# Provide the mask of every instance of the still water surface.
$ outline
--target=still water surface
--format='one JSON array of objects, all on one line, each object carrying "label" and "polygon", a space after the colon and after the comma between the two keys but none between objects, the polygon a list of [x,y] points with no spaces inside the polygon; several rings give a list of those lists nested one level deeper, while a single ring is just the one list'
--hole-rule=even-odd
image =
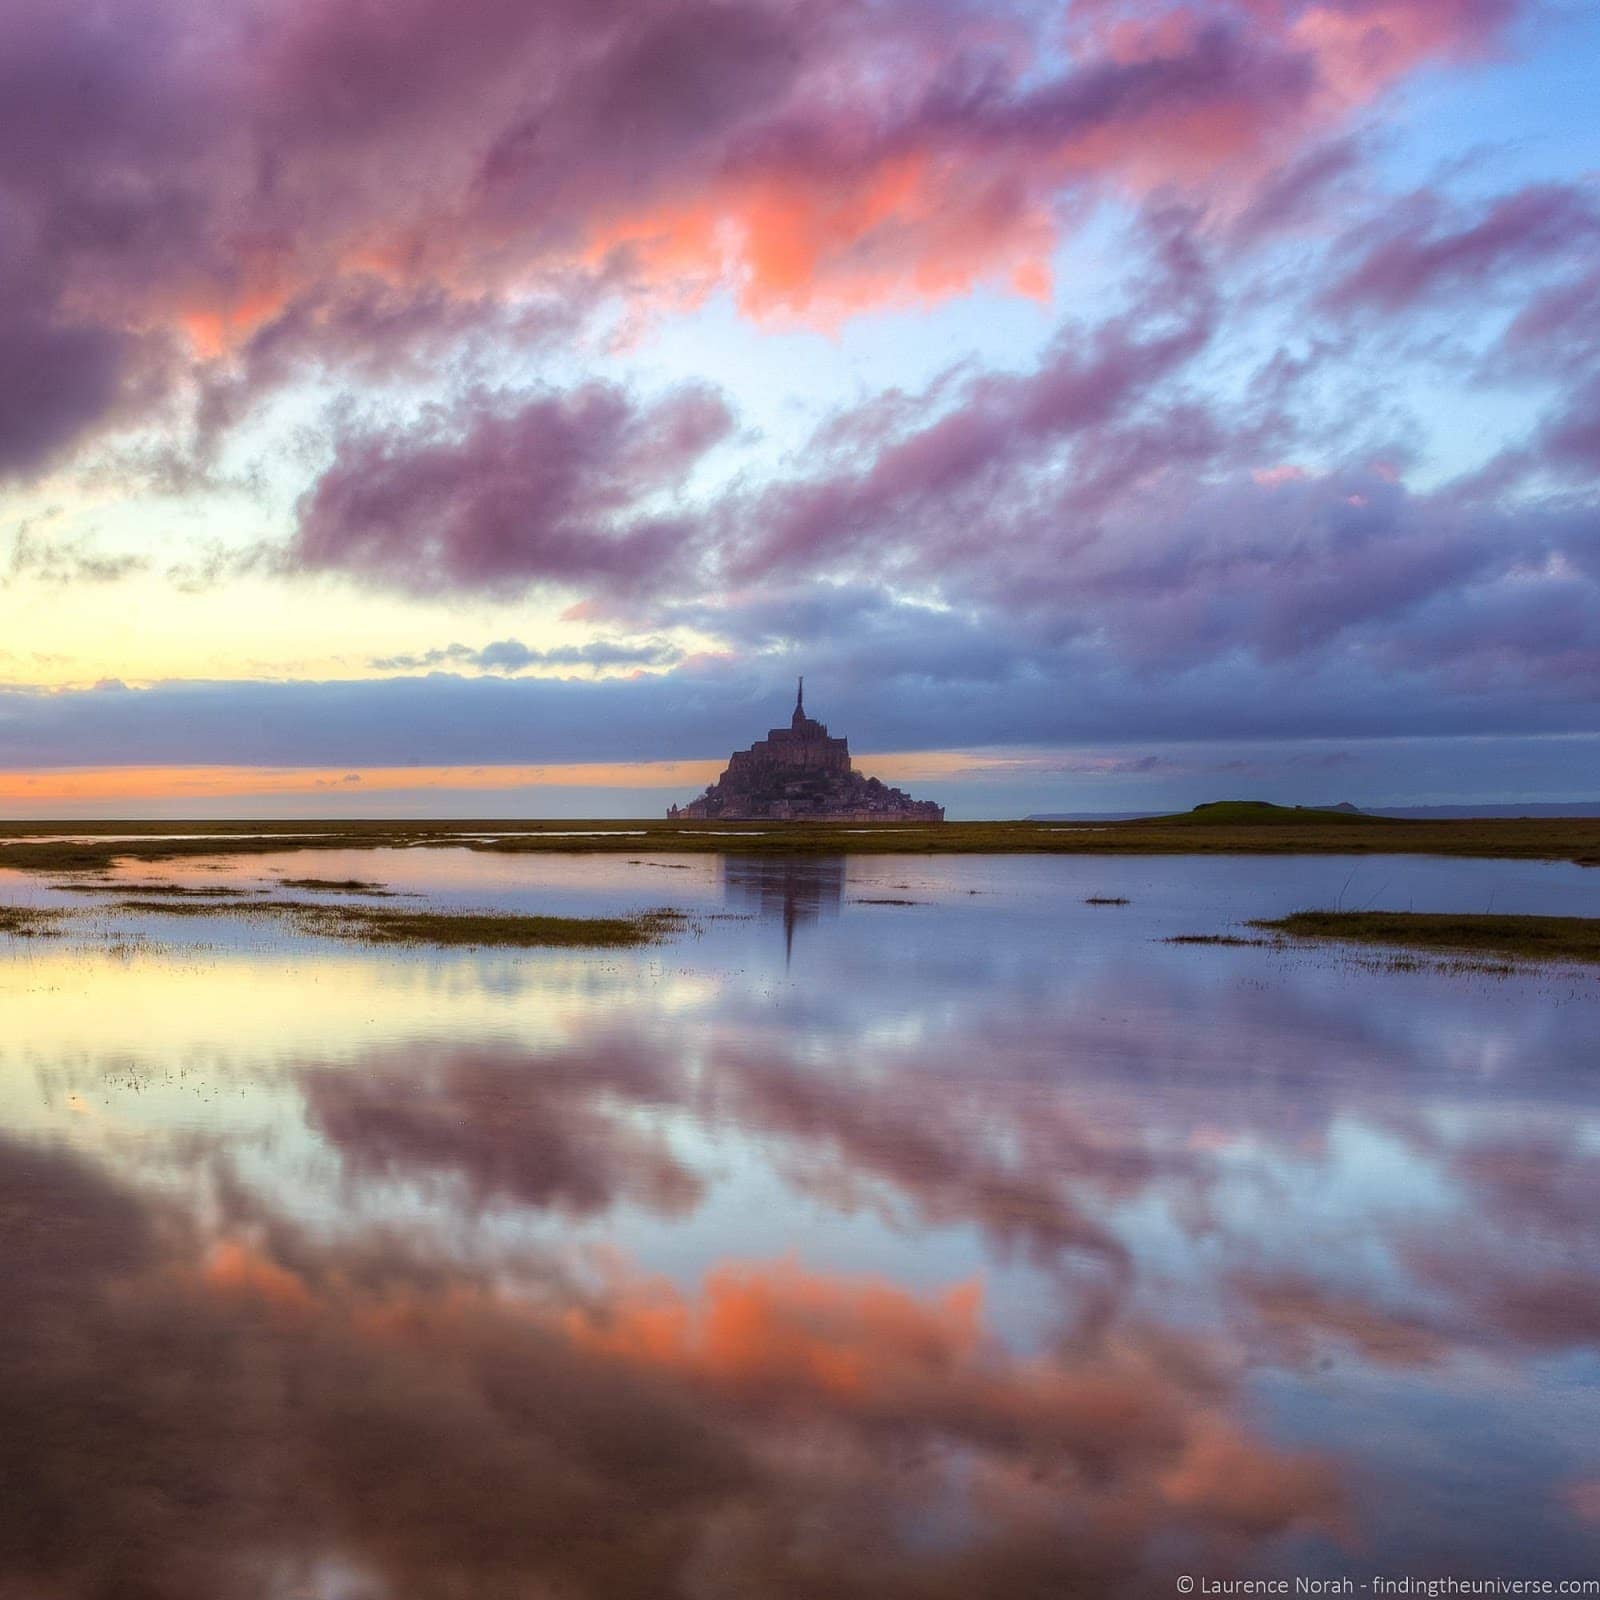
[{"label": "still water surface", "polygon": [[670,904],[696,913],[698,932],[637,952],[377,950],[300,936],[270,919],[123,915],[37,879],[0,875],[0,900],[83,907],[60,940],[0,940],[0,1596],[354,1600],[615,1595],[905,1597],[1172,1594],[1175,1575],[1600,1577],[1600,983],[1593,971],[1396,970],[1374,953],[1164,944],[1313,904],[1600,913],[1600,874],[1565,865],[1393,858],[873,858],[791,862],[705,857],[498,856],[451,849],[330,852],[125,867],[117,878],[270,887],[285,876],[378,878],[418,904],[597,913]]}]

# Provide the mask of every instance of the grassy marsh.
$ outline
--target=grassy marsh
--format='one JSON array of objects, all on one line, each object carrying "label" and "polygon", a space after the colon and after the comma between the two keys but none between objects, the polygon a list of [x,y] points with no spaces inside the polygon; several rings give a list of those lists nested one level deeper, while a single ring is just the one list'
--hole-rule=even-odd
[{"label": "grassy marsh", "polygon": [[[467,910],[423,910],[296,899],[257,899],[234,895],[191,894],[172,885],[92,885],[95,892],[119,893],[122,898],[102,901],[93,909],[136,917],[279,917],[302,933],[369,944],[410,944],[414,946],[464,946],[479,949],[616,949],[649,944],[695,926],[686,913],[666,906],[622,917],[553,917]],[[0,906],[0,933],[28,939],[65,933],[78,912],[57,907]]]},{"label": "grassy marsh", "polygon": [[1513,958],[1525,961],[1572,961],[1600,964],[1600,919],[1525,915],[1315,911],[1307,909],[1276,920],[1254,922],[1252,926],[1293,937]]},{"label": "grassy marsh", "polygon": [[218,903],[189,900],[145,900],[132,897],[111,903],[110,909],[133,914],[177,916],[277,916],[289,920],[299,932],[372,944],[517,948],[623,948],[654,942],[690,925],[685,914],[665,908],[622,917],[570,917],[480,912],[380,908],[295,900],[268,899]]},{"label": "grassy marsh", "polygon": [[395,892],[374,881],[351,878],[343,879],[333,879],[314,877],[298,877],[280,879],[282,887],[302,890],[359,894],[372,896],[391,897]]},{"label": "grassy marsh", "polygon": [[1117,823],[947,822],[942,824],[770,822],[718,823],[612,819],[592,821],[507,819],[416,823],[370,822],[72,823],[70,836],[60,824],[0,824],[0,868],[57,873],[102,871],[119,861],[162,861],[201,857],[264,856],[309,850],[455,847],[491,853],[620,853],[635,861],[645,854],[827,855],[1062,854],[1418,854],[1568,860],[1600,866],[1600,818],[1409,820],[1228,802],[1179,815]]},{"label": "grassy marsh", "polygon": [[63,893],[90,895],[125,896],[136,891],[140,896],[211,901],[246,897],[254,891],[222,885],[192,885],[164,882],[96,881],[78,881],[70,879],[50,884],[51,890]]},{"label": "grassy marsh", "polygon": [[61,931],[60,925],[66,914],[61,911],[19,906],[0,905],[0,935],[16,937],[49,937],[58,935]]},{"label": "grassy marsh", "polygon": [[631,947],[654,942],[688,925],[683,913],[661,910],[621,917],[570,917],[457,912],[401,911],[355,907],[318,908],[312,920],[313,930],[373,944],[397,944],[527,948],[544,947],[610,948]]}]

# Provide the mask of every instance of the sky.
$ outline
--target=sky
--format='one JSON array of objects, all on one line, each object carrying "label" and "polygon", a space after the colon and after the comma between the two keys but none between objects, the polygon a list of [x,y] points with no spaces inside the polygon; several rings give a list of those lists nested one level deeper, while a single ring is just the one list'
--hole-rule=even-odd
[{"label": "sky", "polygon": [[1600,798],[1600,123],[1591,110],[1600,10],[1584,0],[352,0],[9,0],[0,10],[0,816],[647,815],[692,795],[788,710],[801,671],[810,712],[849,738],[858,765],[964,816],[1167,808],[1228,796],[1375,806]]}]

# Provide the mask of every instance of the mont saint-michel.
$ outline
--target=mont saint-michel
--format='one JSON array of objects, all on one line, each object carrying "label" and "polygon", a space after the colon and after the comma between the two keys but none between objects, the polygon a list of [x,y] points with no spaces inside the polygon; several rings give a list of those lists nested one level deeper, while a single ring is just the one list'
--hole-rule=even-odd
[{"label": "mont saint-michel", "polygon": [[846,737],[831,737],[826,726],[804,712],[802,678],[799,682],[795,707],[788,727],[776,727],[749,748],[734,752],[719,779],[694,801],[668,809],[668,819],[773,820],[808,819],[943,822],[945,808],[933,802],[914,800],[902,791],[853,770]]}]

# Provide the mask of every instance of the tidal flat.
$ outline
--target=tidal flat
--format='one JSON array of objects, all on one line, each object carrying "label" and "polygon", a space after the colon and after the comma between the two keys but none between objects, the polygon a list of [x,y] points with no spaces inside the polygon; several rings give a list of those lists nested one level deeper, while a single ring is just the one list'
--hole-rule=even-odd
[{"label": "tidal flat", "polygon": [[0,870],[59,873],[98,871],[117,863],[380,849],[448,849],[490,854],[621,854],[631,858],[689,856],[981,855],[1418,854],[1475,858],[1562,860],[1600,867],[1600,818],[1417,820],[1223,803],[1172,816],[1122,822],[764,823],[649,820],[273,821],[170,823],[0,823]]},{"label": "tidal flat", "polygon": [[[1568,859],[1467,859],[1424,853],[950,854],[663,850],[634,833],[614,849],[483,850],[474,838],[243,839],[218,849],[100,856],[89,871],[0,868],[2,915],[52,936],[0,937],[0,1273],[9,1290],[0,1396],[11,1473],[0,1516],[4,1572],[21,1594],[195,1597],[654,1594],[715,1600],[756,1595],[1169,1594],[1177,1577],[1592,1576],[1600,1558],[1600,970],[1566,956],[1504,971],[1374,963],[1369,948],[1252,929],[1314,906],[1587,922],[1600,908],[1600,876]],[[643,929],[642,939],[516,943],[438,936],[474,921]],[[396,940],[338,931],[383,922]]]}]

